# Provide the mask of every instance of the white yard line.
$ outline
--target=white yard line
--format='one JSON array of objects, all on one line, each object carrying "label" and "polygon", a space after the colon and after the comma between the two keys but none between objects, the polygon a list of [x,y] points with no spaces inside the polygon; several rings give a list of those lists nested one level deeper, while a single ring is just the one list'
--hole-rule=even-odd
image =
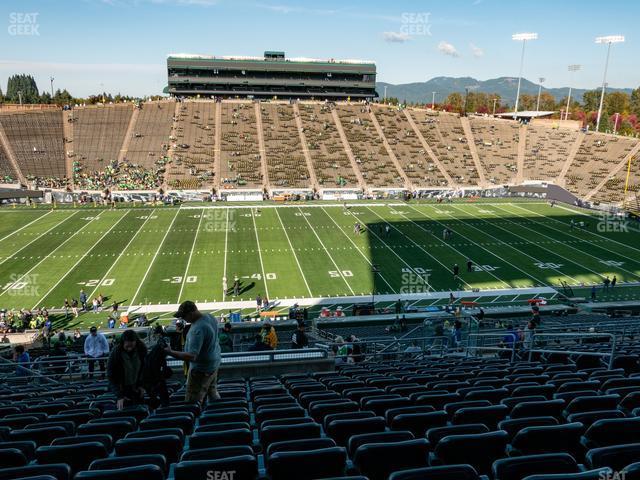
[{"label": "white yard line", "polygon": [[8,238],[33,224],[34,223],[42,219],[53,212],[53,210],[49,210],[46,214],[38,216],[37,218],[18,229],[13,231],[7,235],[0,239],[0,243],[1,243]]},{"label": "white yard line", "polygon": [[68,220],[72,217],[79,212],[75,212],[75,213],[71,215],[66,217],[59,222],[54,225],[46,231],[35,238],[15,252],[9,255],[0,262],[0,266],[1,265],[8,260],[13,257],[18,253],[42,237]]},{"label": "white yard line", "polygon": [[[623,247],[633,250],[640,253],[640,249],[632,246],[625,243],[620,242],[612,238],[607,237],[594,232],[589,231],[590,234],[606,240],[620,245]],[[562,206],[557,205],[553,208],[560,208],[571,212],[577,215],[584,216],[595,219],[602,220],[598,216],[592,215],[586,213]],[[557,223],[564,225],[569,225],[566,223],[551,217],[545,217]],[[528,212],[536,213],[529,209],[520,207]]]},{"label": "white yard line", "polygon": [[[547,283],[539,279],[512,263],[501,257],[491,250],[487,248],[476,242],[469,237],[457,232],[452,228],[450,228],[453,232],[460,235],[464,238],[500,260],[501,261],[509,265],[522,273],[526,276],[538,282],[541,286]],[[444,226],[441,222],[412,206],[409,206],[427,218],[440,224]],[[447,212],[448,216],[452,213]]]},{"label": "white yard line", "polygon": [[[227,278],[227,258],[229,223],[229,208],[226,211],[226,221],[225,234],[224,255],[223,278]],[[225,301],[227,291],[223,291],[223,301]],[[228,288],[228,281],[227,286]]]},{"label": "white yard line", "polygon": [[96,286],[88,297],[89,298],[93,298],[98,289],[108,276],[115,267],[115,266],[120,260],[138,235],[143,229],[146,224],[151,218],[156,210],[157,209],[153,209],[147,216],[145,220],[140,226],[136,232],[131,238],[127,244],[118,255],[118,257],[112,264]]},{"label": "white yard line", "polygon": [[53,250],[45,256],[37,263],[15,281],[10,284],[0,293],[0,297],[10,290],[11,286],[18,282],[27,276],[35,269],[46,260],[54,253],[73,238],[85,228],[93,223],[98,220],[103,212],[100,212],[93,220],[89,221],[66,239]]},{"label": "white yard line", "polygon": [[135,293],[132,298],[131,304],[134,305],[137,297],[141,289],[144,284],[149,273],[151,269],[154,264],[157,257],[165,242],[166,238],[171,230],[173,225],[181,210],[177,209],[176,213],[173,218],[162,239],[152,259],[149,263],[148,267],[145,272],[144,276],[140,282],[138,287]]},{"label": "white yard line", "polygon": [[[502,240],[494,236],[489,233],[479,229],[467,221],[460,218],[456,218],[456,220],[460,221],[464,224],[492,238],[497,242],[501,244],[505,245],[512,249],[529,258],[539,263],[543,263],[542,261],[534,257]],[[579,282],[574,278],[564,273],[557,269],[553,268],[551,270],[556,272],[562,276],[570,279],[578,284]],[[492,226],[493,224],[487,221],[480,217],[478,217],[482,222]]]},{"label": "white yard line", "polygon": [[[446,246],[450,248],[460,255],[468,259],[470,258],[469,256],[464,254],[454,247],[448,243],[438,238],[438,240],[442,246]],[[441,222],[428,216],[410,205],[407,205],[411,208],[417,212],[424,217],[439,224],[440,225],[444,226]],[[493,277],[508,288],[511,288],[511,285],[501,279],[496,275],[492,272],[488,271],[484,271]],[[427,233],[431,233],[423,227],[402,213],[401,216],[422,230]],[[475,242],[469,238],[463,235],[462,237],[468,240],[472,243],[483,248]],[[480,264],[477,262],[473,262],[477,265]]]},{"label": "white yard line", "polygon": [[[596,276],[601,277],[600,273],[587,267],[548,248],[547,248],[540,244],[534,244],[544,250],[550,253],[559,257],[564,260],[592,273],[598,275]],[[521,225],[509,219],[497,214],[493,214],[497,219],[505,221],[518,227],[524,228],[538,235],[554,240],[554,243],[560,243],[554,238],[543,234],[524,225]],[[518,234],[511,230],[507,230],[499,225],[495,225],[496,227],[522,239],[527,240],[526,238]],[[587,253],[585,252],[581,251],[581,253]]]},{"label": "white yard line", "polygon": [[199,219],[197,228],[189,255],[187,264],[184,275],[183,275],[180,289],[177,302],[180,303],[182,297],[183,291],[186,281],[194,250],[198,236],[201,226],[202,221],[204,214],[204,210],[202,210],[201,214]]},{"label": "white yard line", "polygon": [[[584,250],[567,243],[562,242],[555,238],[542,233],[537,230],[535,232],[560,244],[570,248],[599,261],[599,263],[602,259]],[[618,256],[631,261],[636,262],[637,261],[626,256],[612,251],[597,244],[593,244],[594,248],[599,248],[607,251],[614,255]],[[567,233],[553,227],[544,224],[535,220],[531,220],[539,225],[542,225],[558,232],[568,237]],[[637,274],[631,271],[621,267],[615,267],[637,278]],[[518,214],[502,208],[502,211],[516,215]],[[529,212],[547,219],[549,217],[533,212]],[[522,226],[534,232],[534,230],[523,225]]]},{"label": "white yard line", "polygon": [[262,257],[260,244],[258,234],[257,228],[255,220],[254,209],[251,209],[251,213],[256,241],[260,264],[262,273],[262,277],[265,289],[265,294],[267,299],[271,298],[270,297],[267,283],[267,279],[265,273],[264,265]]},{"label": "white yard line", "polygon": [[[426,285],[429,291],[435,291],[425,278],[425,273],[421,274],[415,271],[416,270],[406,262],[402,256],[401,256],[393,249],[372,229],[367,230],[379,241],[392,253],[417,277],[414,278],[420,279],[424,285]],[[358,217],[353,214],[349,209],[350,214],[354,219],[358,220]]]},{"label": "white yard line", "polygon": [[[346,234],[343,229],[335,220],[326,210],[325,208],[322,208],[323,212],[327,215],[343,234],[352,244],[365,260],[369,265],[374,266],[373,265],[369,258],[364,254],[351,237]],[[380,271],[379,275],[392,292],[393,293],[397,293],[395,289],[391,285],[384,277]],[[375,284],[375,277],[374,282]]]},{"label": "white yard line", "polygon": [[[126,211],[107,231],[100,235],[100,236],[93,244],[60,278],[42,298],[31,308],[36,309],[53,291],[87,256],[113,229],[117,225],[130,213]],[[90,299],[92,297],[87,297]]]},{"label": "white yard line", "polygon": [[[412,243],[419,249],[421,250],[443,267],[446,271],[451,272],[451,268],[444,265],[441,261],[431,254],[425,249],[410,237],[406,235],[392,223],[389,222],[377,213],[372,211],[375,215],[389,225],[395,230]],[[468,287],[471,288],[471,285],[466,282],[462,277],[458,277],[461,282]],[[366,208],[371,211],[368,207]]]},{"label": "white yard line", "polygon": [[302,277],[310,297],[314,297],[312,293],[297,256],[293,247],[289,236],[277,208],[275,211],[290,248],[292,252],[298,268]]},{"label": "white yard line", "polygon": [[311,224],[307,218],[299,208],[302,217],[303,217],[309,226],[310,229],[316,237],[319,242],[325,251],[327,255],[335,267],[340,276],[343,280],[349,289],[352,295],[356,295],[353,290],[347,281],[343,274],[341,269],[340,269],[324,244]]}]

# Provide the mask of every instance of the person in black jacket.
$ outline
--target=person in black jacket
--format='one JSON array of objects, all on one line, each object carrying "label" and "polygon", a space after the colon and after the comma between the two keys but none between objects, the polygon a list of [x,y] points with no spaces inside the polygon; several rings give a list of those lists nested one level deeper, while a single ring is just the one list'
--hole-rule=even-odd
[{"label": "person in black jacket", "polygon": [[170,402],[166,380],[171,377],[173,372],[167,363],[165,350],[167,346],[164,329],[161,325],[157,325],[154,329],[154,335],[156,339],[156,343],[150,350],[146,357],[143,369],[143,387],[148,394],[149,398],[149,405],[152,410],[160,406],[169,406]]},{"label": "person in black jacket", "polygon": [[117,407],[120,411],[125,405],[139,404],[143,402],[145,392],[142,386],[143,382],[143,372],[147,349],[134,330],[125,330],[119,342],[110,354],[107,367],[107,375],[111,391],[117,396]]},{"label": "person in black jacket", "polygon": [[296,330],[292,335],[291,348],[294,349],[300,349],[308,347],[308,338],[305,332],[304,327],[304,323],[299,323]]}]

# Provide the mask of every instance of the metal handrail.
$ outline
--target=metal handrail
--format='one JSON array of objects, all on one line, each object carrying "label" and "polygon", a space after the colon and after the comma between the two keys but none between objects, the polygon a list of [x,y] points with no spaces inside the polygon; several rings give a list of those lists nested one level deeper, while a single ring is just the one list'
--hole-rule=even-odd
[{"label": "metal handrail", "polygon": [[[488,338],[498,338],[502,343],[502,339],[509,333],[496,334],[488,333],[469,334],[466,350],[466,355],[468,358],[470,350],[476,351],[481,350],[499,352],[505,351],[510,353],[510,361],[512,364],[515,360],[517,339],[514,332],[514,341],[511,347],[509,348],[497,346],[487,346],[481,341],[482,345],[478,345],[477,340]],[[476,344],[471,344],[471,340],[476,340]]]},{"label": "metal handrail", "polygon": [[607,337],[611,339],[611,351],[606,353],[602,352],[575,351],[569,350],[559,350],[549,349],[531,348],[527,349],[529,354],[528,358],[531,362],[533,353],[549,353],[585,355],[605,357],[609,355],[608,369],[612,368],[616,347],[616,337],[614,334],[603,332],[598,333],[561,333],[557,334],[551,333],[544,333],[534,334],[530,340],[529,345],[530,347],[534,346],[535,339],[541,337],[548,337],[555,338],[559,337],[564,338],[598,338]]}]

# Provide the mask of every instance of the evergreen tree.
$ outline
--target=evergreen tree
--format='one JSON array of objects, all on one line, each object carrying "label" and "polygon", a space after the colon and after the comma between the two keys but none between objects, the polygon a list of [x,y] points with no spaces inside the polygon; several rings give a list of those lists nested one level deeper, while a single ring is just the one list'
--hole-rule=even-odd
[{"label": "evergreen tree", "polygon": [[38,103],[40,100],[38,89],[34,78],[31,75],[22,74],[11,76],[8,80],[6,97],[8,102],[13,103],[19,103],[21,96],[23,104],[31,104]]}]

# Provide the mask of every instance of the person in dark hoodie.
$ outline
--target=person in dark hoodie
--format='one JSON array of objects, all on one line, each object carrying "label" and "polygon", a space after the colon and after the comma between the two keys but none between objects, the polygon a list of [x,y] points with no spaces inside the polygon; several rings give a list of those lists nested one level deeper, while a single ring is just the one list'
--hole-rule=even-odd
[{"label": "person in dark hoodie", "polygon": [[145,392],[143,388],[143,373],[147,351],[145,344],[140,340],[137,334],[134,330],[127,330],[123,332],[120,340],[109,356],[107,367],[107,375],[111,391],[116,395],[118,411],[128,405],[141,404],[143,401]]},{"label": "person in dark hoodie", "polygon": [[170,400],[166,380],[171,377],[173,372],[167,363],[165,350],[167,346],[164,329],[160,324],[155,326],[153,333],[156,343],[150,350],[146,357],[143,372],[143,387],[148,394],[149,398],[149,405],[152,410],[160,406],[169,406]]}]

